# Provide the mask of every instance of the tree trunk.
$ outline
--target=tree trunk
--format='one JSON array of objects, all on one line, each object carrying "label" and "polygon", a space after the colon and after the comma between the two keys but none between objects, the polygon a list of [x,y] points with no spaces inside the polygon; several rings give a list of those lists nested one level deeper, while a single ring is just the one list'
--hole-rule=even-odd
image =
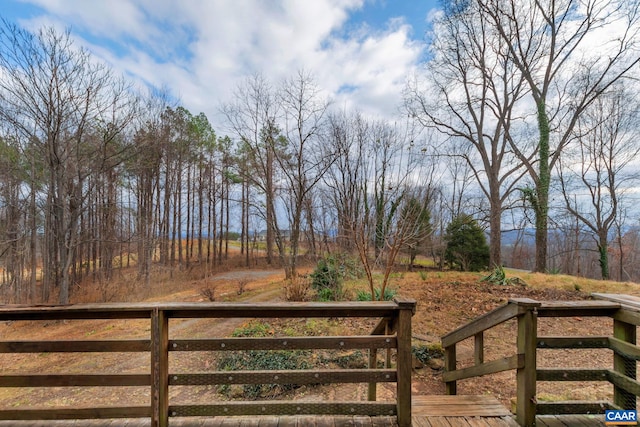
[{"label": "tree trunk", "polygon": [[546,110],[546,101],[543,99],[537,101],[537,113],[539,132],[539,175],[536,187],[536,193],[533,198],[535,201],[534,205],[536,229],[535,237],[536,243],[536,247],[535,272],[546,273],[547,261],[548,219],[548,202],[550,182],[549,153],[550,134],[549,119]]}]

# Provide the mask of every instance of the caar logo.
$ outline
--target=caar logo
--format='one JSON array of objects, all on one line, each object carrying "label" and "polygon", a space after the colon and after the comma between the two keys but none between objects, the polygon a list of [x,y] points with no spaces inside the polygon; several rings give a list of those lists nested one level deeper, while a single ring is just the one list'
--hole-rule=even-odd
[{"label": "caar logo", "polygon": [[637,425],[637,411],[633,410],[606,410],[605,413],[605,425],[609,426],[632,425]]}]

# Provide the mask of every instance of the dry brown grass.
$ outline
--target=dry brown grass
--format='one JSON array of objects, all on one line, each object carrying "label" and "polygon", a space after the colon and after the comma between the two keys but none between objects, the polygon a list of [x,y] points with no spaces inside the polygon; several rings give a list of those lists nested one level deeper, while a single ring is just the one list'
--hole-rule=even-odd
[{"label": "dry brown grass", "polygon": [[[640,287],[636,284],[593,280],[561,275],[545,275],[507,269],[507,277],[520,277],[527,285],[498,286],[479,281],[487,273],[471,273],[428,271],[396,273],[392,279],[392,285],[401,296],[413,298],[419,303],[413,321],[413,333],[421,338],[415,344],[438,344],[442,335],[515,297],[527,297],[538,300],[583,299],[593,292],[640,294]],[[110,286],[93,286],[84,284],[74,292],[74,302],[115,301],[206,301],[210,299],[200,291],[215,286],[215,300],[220,301],[281,301],[295,294],[297,300],[308,300],[308,279],[301,278],[294,283],[286,282],[282,270],[242,269],[226,269],[216,276],[205,275],[203,280],[195,268],[190,272],[174,271],[158,268],[153,271],[153,279],[148,286],[135,279],[135,270],[121,271]],[[45,326],[47,339],[119,339],[124,334],[145,335],[147,326],[121,321],[86,321],[81,322],[58,322]],[[10,366],[20,372],[39,372],[43,365],[83,371],[96,361],[95,357],[73,357],[64,363],[56,354],[27,358],[22,355],[5,355],[1,366]],[[513,395],[515,384],[513,372],[460,382],[461,394],[493,394],[507,404]],[[554,323],[538,322],[545,335],[580,334],[606,334],[611,332],[611,324],[591,319],[569,319]],[[339,321],[333,322],[300,320],[300,324],[283,322],[282,327],[305,333],[340,335],[369,330],[369,325]],[[514,324],[498,328],[487,336],[487,360],[512,354],[515,341]],[[441,367],[435,366],[414,371],[413,391],[422,394],[442,394],[444,390]],[[0,323],[0,332],[5,339],[43,339],[43,325],[37,322]],[[0,391],[0,406],[45,403],[52,396],[58,400],[65,396],[65,390],[54,390],[55,395],[37,397],[26,390]],[[540,398],[555,399],[562,397],[583,398],[599,397],[603,392],[600,388],[584,385],[566,390],[555,386],[541,390]],[[104,359],[106,363],[97,367],[97,372],[112,373],[145,369],[149,359],[135,357],[121,361]],[[126,392],[119,396],[96,393],[92,390],[82,397],[66,394],[70,404],[91,404],[90,400],[110,402],[126,398]],[[556,353],[544,358],[544,364],[589,363],[594,360],[588,355]],[[180,332],[190,337],[204,334],[202,324],[185,322]],[[462,364],[473,360],[473,349],[470,343],[463,343],[458,354]],[[217,333],[225,334],[235,326],[232,322],[214,326]],[[363,280],[344,284],[351,290],[365,288]],[[244,280],[243,291],[239,292],[240,283]],[[265,275],[251,276],[256,273],[269,273]],[[570,390],[580,390],[579,396]]]}]

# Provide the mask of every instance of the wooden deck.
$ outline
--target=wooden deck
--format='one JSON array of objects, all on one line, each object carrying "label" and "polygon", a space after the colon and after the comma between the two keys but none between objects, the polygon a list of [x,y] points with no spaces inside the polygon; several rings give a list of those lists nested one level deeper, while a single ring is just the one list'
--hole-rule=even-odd
[{"label": "wooden deck", "polygon": [[[490,396],[413,396],[412,409],[412,426],[417,427],[518,427],[514,417],[497,399]],[[169,427],[324,427],[397,427],[396,417],[340,416],[321,416],[299,415],[301,416],[221,417],[198,417],[170,418]],[[0,421],[0,427],[148,427],[152,424],[149,418],[128,419],[76,420],[46,420]],[[556,416],[546,415],[536,417],[538,426],[548,427],[599,426],[603,425],[603,415],[572,415]]]},{"label": "wooden deck", "polygon": [[[285,416],[281,417],[267,416],[258,418],[254,417],[217,417],[205,419],[193,418],[171,419],[169,425],[171,427],[270,427],[352,427],[358,426],[365,427],[396,427],[395,417],[368,417],[356,416],[352,417],[344,416],[331,417],[323,416]],[[518,427],[513,417],[494,417],[460,416],[456,417],[430,416],[414,416],[411,423],[415,427]],[[89,420],[33,421],[0,421],[0,427],[149,427],[151,423],[149,418],[137,419]],[[591,415],[546,415],[536,417],[537,426],[548,427],[586,427],[603,425],[603,416]]]},{"label": "wooden deck", "polygon": [[509,410],[493,397],[489,396],[449,395],[434,395],[430,396],[412,396],[412,426],[417,427],[516,427],[518,426]]}]

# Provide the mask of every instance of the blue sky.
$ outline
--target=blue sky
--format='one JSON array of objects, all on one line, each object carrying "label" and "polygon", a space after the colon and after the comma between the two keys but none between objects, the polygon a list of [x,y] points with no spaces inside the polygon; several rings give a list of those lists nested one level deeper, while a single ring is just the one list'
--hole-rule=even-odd
[{"label": "blue sky", "polygon": [[376,116],[391,117],[397,110],[405,80],[424,59],[428,18],[438,6],[437,0],[414,1],[392,0],[3,0],[2,17],[34,31],[45,25],[62,29],[69,28],[77,42],[120,72],[139,82],[166,88],[186,107],[195,113],[204,111],[215,125],[219,105],[231,99],[233,88],[247,76],[258,71],[275,83],[303,68],[313,74],[319,86],[337,103]]}]

